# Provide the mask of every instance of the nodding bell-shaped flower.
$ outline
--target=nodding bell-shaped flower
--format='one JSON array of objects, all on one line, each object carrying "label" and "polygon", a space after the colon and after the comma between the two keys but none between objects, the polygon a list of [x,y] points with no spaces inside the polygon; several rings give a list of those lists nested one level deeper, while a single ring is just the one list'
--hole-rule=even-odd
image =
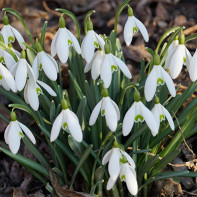
[{"label": "nodding bell-shaped flower", "polygon": [[154,57],[154,64],[153,68],[147,78],[144,89],[145,97],[148,102],[152,100],[155,94],[157,87],[157,86],[166,84],[171,95],[174,97],[176,96],[176,92],[174,84],[170,76],[169,75],[163,68],[160,64],[160,58],[158,54],[155,54]]},{"label": "nodding bell-shaped flower", "polygon": [[13,110],[10,114],[11,120],[5,131],[4,136],[5,141],[9,146],[10,149],[13,154],[16,154],[18,151],[20,147],[20,141],[24,136],[24,132],[25,134],[34,145],[36,142],[35,138],[32,133],[25,125],[18,121],[17,121],[15,112]]},{"label": "nodding bell-shaped flower", "polygon": [[39,76],[39,71],[43,70],[46,75],[50,80],[55,81],[57,79],[58,67],[57,63],[53,57],[49,55],[45,52],[44,51],[39,41],[37,39],[36,44],[36,48],[38,52],[36,57],[35,58],[33,62],[32,68],[34,72],[34,73],[37,80]]},{"label": "nodding bell-shaped flower", "polygon": [[179,43],[173,51],[167,60],[166,64],[165,65],[166,69],[168,67],[170,70],[170,74],[172,78],[173,79],[177,78],[181,71],[183,66],[184,65],[188,67],[188,71],[189,69],[190,61],[191,57],[192,57],[190,53],[187,49],[184,44],[185,44],[185,37],[183,33],[181,33],[179,37]]},{"label": "nodding bell-shaped flower", "polygon": [[27,79],[28,75],[30,79],[30,81],[36,82],[36,79],[33,71],[31,67],[28,63],[25,58],[26,58],[26,54],[25,50],[22,50],[21,54],[21,58],[20,59],[10,70],[13,75],[15,78],[16,87],[18,91],[21,91],[25,86]]},{"label": "nodding bell-shaped flower", "polygon": [[5,89],[8,91],[10,91],[10,88],[13,92],[17,92],[17,91],[14,78],[8,69],[0,63],[0,86],[1,84],[4,88]]},{"label": "nodding bell-shaped flower", "polygon": [[107,42],[105,45],[105,53],[103,61],[101,67],[101,71],[100,76],[101,74],[101,79],[102,79],[104,83],[106,88],[108,88],[110,86],[112,78],[112,74],[113,72],[118,70],[119,67],[121,71],[122,71],[127,78],[131,79],[132,77],[132,76],[128,68],[124,62],[115,56],[111,53],[110,45]]},{"label": "nodding bell-shaped flower", "polygon": [[193,56],[190,61],[189,70],[189,75],[192,82],[193,80],[193,82],[197,80],[197,48]]},{"label": "nodding bell-shaped flower", "polygon": [[81,53],[82,57],[86,60],[87,63],[90,63],[94,55],[95,48],[99,48],[99,45],[103,51],[105,43],[103,39],[93,30],[93,25],[91,21],[89,20],[87,24],[87,33],[82,42],[81,49]]},{"label": "nodding bell-shaped flower", "polygon": [[51,46],[51,54],[53,57],[57,54],[59,58],[62,63],[66,63],[68,59],[69,51],[69,47],[72,46],[73,46],[77,53],[80,54],[81,54],[81,51],[80,46],[77,40],[73,34],[65,27],[65,21],[63,16],[61,16],[59,20],[59,27],[60,27],[56,33],[53,39]]},{"label": "nodding bell-shaped flower", "polygon": [[87,63],[84,69],[85,74],[86,73],[91,69],[91,75],[93,80],[95,80],[99,77],[101,69],[101,65],[103,61],[104,55],[105,55],[103,51],[99,49],[99,50],[96,51],[90,63]]},{"label": "nodding bell-shaped flower", "polygon": [[165,116],[166,117],[172,130],[176,129],[175,128],[173,120],[170,114],[166,108],[162,106],[159,102],[159,99],[156,95],[155,98],[155,104],[152,110],[151,110],[157,121],[160,126],[160,122],[164,121],[165,120]]},{"label": "nodding bell-shaped flower", "polygon": [[51,87],[50,87],[45,83],[41,81],[37,80],[36,82],[30,78],[27,81],[24,91],[24,98],[27,104],[31,104],[29,105],[36,111],[38,110],[39,106],[39,98],[38,98],[40,94],[43,94],[43,92],[41,88],[41,87],[45,89],[50,95],[55,97],[56,96],[57,96],[55,92],[53,91]]},{"label": "nodding bell-shaped flower", "polygon": [[123,135],[126,136],[129,134],[133,127],[135,121],[136,122],[142,122],[145,120],[146,123],[150,129],[153,136],[154,136],[158,133],[159,127],[157,121],[152,113],[140,100],[140,95],[138,91],[136,90],[135,89],[134,98],[134,102],[130,108],[127,112],[124,118],[123,123]]},{"label": "nodding bell-shaped flower", "polygon": [[69,130],[71,134],[71,135],[77,142],[81,142],[83,137],[83,135],[81,127],[78,119],[76,115],[68,108],[68,104],[66,100],[64,99],[62,99],[61,106],[62,106],[62,110],[60,114],[58,115],[53,124],[51,132],[50,141],[52,142],[56,140],[60,132],[61,128],[64,130]]},{"label": "nodding bell-shaped flower", "polygon": [[18,30],[17,30],[9,24],[9,20],[6,14],[7,13],[4,13],[3,20],[4,25],[2,29],[1,30],[1,34],[3,35],[5,44],[8,45],[8,43],[12,42],[12,44],[15,40],[16,37],[16,41],[17,40],[19,44],[22,49],[26,47],[22,44],[24,41],[24,40],[22,36],[19,32]]},{"label": "nodding bell-shaped flower", "polygon": [[117,127],[117,124],[120,118],[120,112],[118,107],[116,103],[108,96],[108,92],[107,89],[103,89],[101,93],[103,97],[99,103],[97,104],[92,112],[91,117],[90,115],[89,125],[94,125],[96,121],[100,111],[101,111],[101,116],[105,116],[106,121],[107,125],[111,131],[115,131]]},{"label": "nodding bell-shaped flower", "polygon": [[134,34],[138,32],[138,30],[140,31],[145,41],[148,42],[149,40],[149,38],[148,33],[146,28],[141,21],[136,18],[133,14],[133,11],[131,7],[129,5],[128,10],[128,18],[124,28],[124,39],[127,46],[129,46],[131,44],[133,37]]}]

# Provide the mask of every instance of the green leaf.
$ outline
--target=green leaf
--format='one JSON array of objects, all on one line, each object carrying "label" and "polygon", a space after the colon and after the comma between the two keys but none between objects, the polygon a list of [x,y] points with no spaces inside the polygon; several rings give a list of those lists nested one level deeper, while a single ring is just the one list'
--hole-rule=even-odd
[{"label": "green leaf", "polygon": [[50,107],[50,122],[53,123],[56,117],[56,111],[55,102],[52,100]]},{"label": "green leaf", "polygon": [[150,48],[148,47],[144,48],[153,56],[151,57],[154,57],[154,53],[155,54],[153,50]]},{"label": "green leaf", "polygon": [[48,23],[48,21],[45,21],[42,29],[40,41],[43,48],[44,50],[44,43],[45,35]]},{"label": "green leaf", "polygon": [[81,158],[82,154],[82,148],[80,143],[75,141],[71,135],[69,135],[68,138],[68,143],[70,147],[77,156],[79,158]]},{"label": "green leaf", "polygon": [[189,36],[185,38],[185,42],[186,44],[189,40],[190,41],[194,39],[197,39],[197,33],[194,34]]}]

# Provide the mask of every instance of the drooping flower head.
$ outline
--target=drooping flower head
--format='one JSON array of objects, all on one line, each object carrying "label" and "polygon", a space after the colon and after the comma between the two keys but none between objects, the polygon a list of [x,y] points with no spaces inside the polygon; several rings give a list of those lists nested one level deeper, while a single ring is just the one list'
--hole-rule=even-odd
[{"label": "drooping flower head", "polygon": [[144,89],[145,97],[148,102],[152,100],[155,94],[158,85],[164,85],[165,82],[166,84],[168,89],[171,95],[174,97],[176,96],[176,92],[174,84],[170,76],[169,75],[163,68],[160,64],[160,58],[158,54],[155,54],[154,57],[154,64],[153,68],[147,78]]},{"label": "drooping flower head", "polygon": [[3,17],[3,21],[4,25],[2,29],[1,30],[1,34],[3,35],[5,44],[8,45],[8,43],[12,42],[12,44],[15,40],[15,39],[17,40],[19,44],[22,49],[26,47],[22,44],[24,41],[24,40],[22,36],[19,32],[18,30],[17,30],[9,24],[9,20],[6,14],[6,12],[5,12]]},{"label": "drooping flower head", "polygon": [[59,20],[59,28],[54,37],[51,46],[51,54],[53,57],[57,54],[59,58],[62,63],[66,63],[68,59],[69,52],[69,48],[71,45],[75,49],[78,54],[81,54],[81,51],[80,46],[77,40],[73,34],[65,27],[65,21],[63,16],[61,16]]},{"label": "drooping flower head", "polygon": [[139,31],[140,31],[145,41],[148,42],[149,40],[148,32],[147,32],[146,28],[141,21],[136,18],[133,14],[133,11],[131,7],[129,5],[128,10],[128,18],[124,28],[124,38],[125,42],[127,45],[128,47],[131,43],[133,38],[133,35]]},{"label": "drooping flower head", "polygon": [[70,110],[67,101],[64,99],[62,99],[61,106],[62,106],[62,110],[61,112],[56,118],[53,124],[51,131],[50,141],[52,142],[56,140],[60,132],[61,128],[64,130],[68,130],[71,134],[71,135],[77,142],[81,142],[83,137],[82,129],[81,128],[78,118],[75,114],[75,113]]},{"label": "drooping flower head", "polygon": [[189,71],[189,75],[192,82],[193,80],[193,82],[197,80],[197,48],[193,56],[190,60]]},{"label": "drooping flower head", "polygon": [[13,154],[16,154],[18,151],[20,147],[20,141],[24,136],[24,132],[25,134],[34,145],[36,142],[35,138],[32,133],[25,125],[18,121],[17,121],[15,112],[13,110],[10,114],[11,120],[5,131],[4,136],[5,141],[9,146],[10,149]]}]

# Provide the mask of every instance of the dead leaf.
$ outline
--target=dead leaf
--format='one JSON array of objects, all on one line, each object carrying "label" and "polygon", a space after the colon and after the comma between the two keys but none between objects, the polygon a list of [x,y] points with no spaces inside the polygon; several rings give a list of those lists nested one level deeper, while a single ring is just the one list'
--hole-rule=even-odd
[{"label": "dead leaf", "polygon": [[27,196],[26,192],[19,188],[13,188],[13,197],[27,197]]}]

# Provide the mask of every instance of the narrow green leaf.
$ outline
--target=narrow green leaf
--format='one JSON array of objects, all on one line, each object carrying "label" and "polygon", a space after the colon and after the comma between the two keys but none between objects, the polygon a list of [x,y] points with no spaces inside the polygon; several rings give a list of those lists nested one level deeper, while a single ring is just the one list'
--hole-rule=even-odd
[{"label": "narrow green leaf", "polygon": [[44,43],[45,35],[48,23],[48,21],[45,21],[42,29],[40,41],[43,48],[44,50]]},{"label": "narrow green leaf", "polygon": [[50,122],[53,123],[55,119],[56,115],[56,111],[55,102],[52,100],[50,107]]}]

